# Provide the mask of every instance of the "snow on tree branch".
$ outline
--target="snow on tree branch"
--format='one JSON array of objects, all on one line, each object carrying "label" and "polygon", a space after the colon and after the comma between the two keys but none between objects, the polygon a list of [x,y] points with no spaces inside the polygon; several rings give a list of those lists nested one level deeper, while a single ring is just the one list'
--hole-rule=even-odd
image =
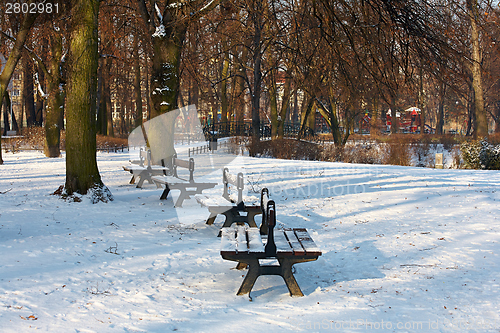
[{"label": "snow on tree branch", "polygon": [[49,95],[44,92],[39,80],[38,75],[38,73],[35,73],[35,82],[37,86],[37,88],[40,94],[43,99],[47,99]]},{"label": "snow on tree branch", "polygon": [[162,38],[166,36],[165,29],[165,25],[164,27],[163,23],[159,25],[161,26],[156,27],[156,31],[155,32],[152,36],[154,38]]},{"label": "snow on tree branch", "polygon": [[156,3],[155,1],[155,5],[156,13],[157,13],[161,26],[163,23],[163,15],[162,15],[160,10],[157,4]]},{"label": "snow on tree branch", "polygon": [[199,10],[191,13],[191,17],[195,19],[198,18],[202,16],[207,12],[211,10],[217,6],[219,3],[220,5],[221,0],[212,0],[204,6]]}]

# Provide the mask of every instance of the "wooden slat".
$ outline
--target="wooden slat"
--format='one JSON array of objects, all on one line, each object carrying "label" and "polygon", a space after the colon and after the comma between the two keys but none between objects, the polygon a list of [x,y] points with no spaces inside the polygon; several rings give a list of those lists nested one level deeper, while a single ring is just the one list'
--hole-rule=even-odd
[{"label": "wooden slat", "polygon": [[183,160],[175,158],[173,160],[174,164],[180,167],[184,168],[189,169],[189,161],[187,160]]},{"label": "wooden slat", "polygon": [[248,252],[248,243],[247,236],[245,228],[245,226],[239,226],[238,224],[237,228],[236,237],[236,249],[238,253],[243,252]]},{"label": "wooden slat", "polygon": [[297,237],[297,238],[308,255],[321,255],[321,251],[320,250],[316,245],[308,233],[306,229],[300,228],[296,228],[298,229],[293,229]]},{"label": "wooden slat", "polygon": [[226,178],[227,182],[233,185],[237,185],[237,176],[231,174],[227,172],[226,174]]},{"label": "wooden slat", "polygon": [[186,180],[170,176],[152,176],[151,179],[155,182],[161,184],[176,184],[180,183],[184,184],[189,184]]},{"label": "wooden slat", "polygon": [[284,231],[293,250],[295,256],[296,255],[303,255],[305,254],[305,250],[304,249],[301,245],[295,233],[290,229],[286,230],[284,230]]},{"label": "wooden slat", "polygon": [[291,255],[293,254],[292,249],[285,236],[283,230],[274,230],[274,238],[276,246],[276,251],[279,253],[284,254],[282,253],[287,253]]},{"label": "wooden slat", "polygon": [[221,252],[236,252],[236,230],[232,228],[222,228],[221,233]]},{"label": "wooden slat", "polygon": [[236,206],[234,203],[230,202],[221,196],[219,197],[210,197],[203,194],[197,194],[194,198],[198,201],[197,202],[206,207],[215,207],[219,206],[226,207],[230,207],[228,208],[229,210],[231,206],[232,207]]},{"label": "wooden slat", "polygon": [[259,228],[248,228],[247,231],[248,239],[249,251],[253,253],[256,252],[264,252],[264,247],[260,233],[260,232]]}]

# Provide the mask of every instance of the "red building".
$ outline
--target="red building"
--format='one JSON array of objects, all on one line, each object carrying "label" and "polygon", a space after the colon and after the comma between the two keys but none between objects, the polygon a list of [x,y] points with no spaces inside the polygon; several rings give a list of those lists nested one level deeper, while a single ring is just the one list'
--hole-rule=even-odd
[{"label": "red building", "polygon": [[[421,110],[415,107],[411,107],[402,112],[396,112],[397,122],[399,125],[399,132],[408,133],[416,133],[421,131],[421,120],[420,116]],[[387,130],[390,131],[392,124],[391,110],[389,109],[386,114],[386,122]]]}]

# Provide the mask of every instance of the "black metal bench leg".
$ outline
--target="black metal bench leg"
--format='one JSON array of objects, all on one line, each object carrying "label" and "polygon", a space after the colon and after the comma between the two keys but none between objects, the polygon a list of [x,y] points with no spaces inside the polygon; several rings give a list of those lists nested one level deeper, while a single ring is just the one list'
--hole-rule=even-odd
[{"label": "black metal bench leg", "polygon": [[136,187],[139,188],[141,188],[143,184],[147,177],[147,173],[144,171],[143,171],[136,177],[140,179],[139,180]]},{"label": "black metal bench leg", "polygon": [[182,204],[185,199],[189,199],[190,197],[190,196],[185,190],[184,192],[181,188],[181,192],[174,206],[175,207],[182,207]]},{"label": "black metal bench leg", "polygon": [[249,259],[250,260],[243,262],[249,265],[249,269],[236,295],[240,295],[249,294],[253,287],[257,279],[260,275],[260,266],[258,260],[258,259],[253,260]]},{"label": "black metal bench leg", "polygon": [[255,218],[256,215],[261,214],[260,212],[248,212],[247,218],[247,222],[250,227],[258,228],[257,227],[254,217]]},{"label": "black metal bench leg", "polygon": [[167,199],[168,193],[169,195],[170,189],[169,187],[166,183],[166,187],[162,193],[161,198],[160,196],[160,200],[164,200]]},{"label": "black metal bench leg", "polygon": [[292,272],[292,267],[294,263],[297,263],[292,260],[283,259],[279,259],[279,261],[281,269],[281,275],[283,278],[286,284],[288,289],[291,296],[304,296]]},{"label": "black metal bench leg", "polygon": [[248,266],[248,264],[247,263],[239,262],[238,263],[235,268],[235,269],[240,270],[246,269]]},{"label": "black metal bench leg", "polygon": [[232,210],[229,210],[223,213],[224,216],[225,214],[225,221],[222,228],[229,227],[234,223],[235,219],[235,214],[238,214],[236,211],[236,213]]},{"label": "black metal bench leg", "polygon": [[210,215],[206,222],[207,225],[213,225],[213,224],[215,221],[217,214],[215,213],[210,213]]},{"label": "black metal bench leg", "polygon": [[144,178],[142,177],[140,177],[139,181],[136,186],[136,188],[141,188],[144,182]]}]

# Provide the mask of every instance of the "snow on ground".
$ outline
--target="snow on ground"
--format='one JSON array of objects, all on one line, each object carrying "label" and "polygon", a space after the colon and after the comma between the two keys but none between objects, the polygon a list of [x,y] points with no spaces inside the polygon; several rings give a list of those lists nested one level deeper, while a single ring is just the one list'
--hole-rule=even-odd
[{"label": "snow on ground", "polygon": [[[151,184],[140,190],[128,184],[130,176],[120,167],[128,163],[129,153],[98,153],[98,162],[103,180],[116,198],[111,203],[66,202],[50,194],[64,183],[64,158],[48,159],[38,152],[4,153],[5,164],[0,169],[0,332],[158,332],[176,331],[185,332],[263,331],[346,332],[500,332],[499,201],[500,174],[496,171],[457,170],[262,159],[239,157],[232,162],[231,170],[245,170],[251,190],[267,186],[276,202],[279,226],[306,227],[324,254],[315,262],[296,264],[295,276],[306,297],[290,297],[282,278],[274,276],[259,277],[250,297],[235,295],[246,271],[233,270],[235,263],[222,260],[219,253],[220,240],[217,236],[222,219],[211,226],[203,224],[209,213],[190,199],[181,210],[173,208],[173,199],[159,202],[161,191]],[[221,180],[219,171],[207,176],[207,180]],[[222,193],[220,186],[206,193]]]}]

